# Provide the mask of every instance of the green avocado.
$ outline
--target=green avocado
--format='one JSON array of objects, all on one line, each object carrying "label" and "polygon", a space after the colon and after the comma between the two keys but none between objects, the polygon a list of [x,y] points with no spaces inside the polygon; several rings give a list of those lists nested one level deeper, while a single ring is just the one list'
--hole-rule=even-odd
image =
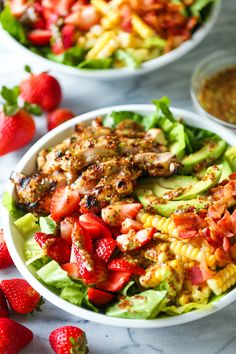
[{"label": "green avocado", "polygon": [[185,157],[182,161],[183,169],[182,167],[182,172],[188,174],[189,174],[195,169],[200,168],[198,167],[202,165],[204,166],[208,165],[213,161],[214,161],[220,157],[224,152],[226,148],[226,142],[222,140],[216,141],[212,140],[205,144],[201,149],[196,152]]},{"label": "green avocado", "polygon": [[168,178],[160,178],[156,179],[156,181],[162,188],[171,189],[186,188],[190,187],[194,184],[199,182],[199,180],[195,177],[191,176],[179,175],[175,175]]},{"label": "green avocado", "polygon": [[148,178],[141,179],[136,187],[136,189],[147,189],[152,190],[155,195],[159,197],[163,197],[166,193],[171,192],[171,190],[172,189],[163,187],[158,183],[159,179],[160,178],[150,177],[146,177]]},{"label": "green avocado", "polygon": [[225,153],[225,157],[228,162],[230,166],[232,171],[235,172],[236,170],[236,147],[231,147],[233,148],[229,148]]},{"label": "green avocado", "polygon": [[173,198],[175,200],[187,200],[195,198],[198,195],[203,193],[208,190],[208,189],[213,187],[218,183],[222,173],[223,167],[222,165],[215,165],[208,168],[204,177],[198,182],[189,187],[184,189],[178,196]]},{"label": "green avocado", "polygon": [[227,160],[225,156],[224,156],[221,162],[223,167],[222,173],[220,178],[219,183],[228,178],[229,175],[233,172],[228,161]]},{"label": "green avocado", "polygon": [[170,215],[178,210],[188,210],[189,208],[193,208],[197,210],[205,209],[209,203],[207,199],[203,197],[190,200],[172,201],[166,200],[162,198],[158,198],[151,190],[143,189],[137,189],[136,192],[137,197],[142,205],[143,205],[145,209],[148,209],[158,213],[159,214],[168,218]]},{"label": "green avocado", "polygon": [[179,158],[183,158],[185,155],[185,150],[186,146],[185,141],[185,135],[184,126],[181,124],[177,122],[173,124],[173,127],[169,133],[169,140],[172,142],[169,147],[169,150]]}]

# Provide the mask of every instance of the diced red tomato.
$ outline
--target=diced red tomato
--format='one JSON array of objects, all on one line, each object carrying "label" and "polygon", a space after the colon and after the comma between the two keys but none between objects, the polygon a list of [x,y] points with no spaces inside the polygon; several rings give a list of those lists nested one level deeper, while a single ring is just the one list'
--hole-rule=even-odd
[{"label": "diced red tomato", "polygon": [[59,221],[60,220],[64,217],[69,216],[78,209],[80,199],[79,192],[67,186],[65,187],[61,187],[56,190],[52,197],[51,206],[50,208],[51,216],[55,221]]},{"label": "diced red tomato", "polygon": [[112,301],[114,299],[114,295],[104,291],[93,288],[89,288],[87,293],[89,301],[95,305],[100,306],[106,305]]},{"label": "diced red tomato", "polygon": [[72,244],[71,233],[72,235],[72,230],[73,226],[76,221],[76,219],[72,217],[68,217],[61,221],[60,223],[60,227],[61,237],[70,245]]},{"label": "diced red tomato", "polygon": [[84,214],[79,217],[80,224],[88,231],[90,235],[93,240],[100,238],[112,238],[112,234],[108,227],[101,218],[100,218],[94,214],[90,213],[86,213],[88,214]]},{"label": "diced red tomato", "polygon": [[97,288],[103,290],[112,292],[116,292],[120,291],[129,280],[130,280],[131,274],[130,272],[121,272],[109,271],[107,280],[104,281],[97,284],[96,287]]},{"label": "diced red tomato", "polygon": [[203,279],[203,275],[201,270],[199,266],[194,266],[194,267],[187,269],[187,274],[190,281],[193,285],[197,285],[202,284],[204,280]]},{"label": "diced red tomato", "polygon": [[50,30],[42,29],[36,29],[29,32],[28,37],[29,41],[34,45],[39,46],[46,46],[50,44],[50,40],[52,36],[52,34]]},{"label": "diced red tomato", "polygon": [[141,275],[145,274],[145,270],[141,267],[135,261],[131,262],[130,260],[126,260],[125,258],[118,258],[111,260],[108,265],[108,269],[110,270],[117,271],[127,271],[133,274],[136,274]]},{"label": "diced red tomato", "polygon": [[71,249],[67,242],[61,238],[53,236],[54,235],[48,235],[44,233],[39,232],[34,235],[35,239],[45,253],[47,255],[54,260],[60,264],[66,263],[69,262],[71,253]]},{"label": "diced red tomato", "polygon": [[97,257],[103,262],[106,263],[108,262],[116,247],[116,242],[114,239],[110,238],[104,238],[97,240],[94,247],[94,252]]},{"label": "diced red tomato", "polygon": [[128,234],[124,234],[117,237],[116,241],[118,246],[122,252],[132,251],[135,250],[139,249],[146,244],[152,239],[154,232],[155,234],[155,229],[151,227],[135,232],[134,230],[130,230]]},{"label": "diced red tomato", "polygon": [[102,218],[107,225],[114,227],[121,226],[122,222],[127,218],[131,218],[134,219],[139,211],[142,207],[142,204],[138,203],[134,203],[126,204],[116,203],[118,204],[113,204],[106,207],[102,209],[101,214]]},{"label": "diced red tomato", "polygon": [[131,230],[135,230],[137,231],[143,229],[143,224],[137,221],[130,218],[127,218],[122,222],[121,233],[127,233]]}]

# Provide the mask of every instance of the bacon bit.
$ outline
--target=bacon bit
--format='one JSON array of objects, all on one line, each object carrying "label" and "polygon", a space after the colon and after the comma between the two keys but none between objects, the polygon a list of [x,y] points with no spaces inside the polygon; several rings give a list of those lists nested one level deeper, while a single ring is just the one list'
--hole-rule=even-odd
[{"label": "bacon bit", "polygon": [[232,227],[232,231],[235,236],[236,234],[236,209],[235,209],[231,216]]},{"label": "bacon bit", "polygon": [[180,231],[178,234],[178,235],[180,239],[186,239],[195,238],[198,234],[199,233],[195,230],[188,230],[184,231]]},{"label": "bacon bit", "polygon": [[187,269],[187,275],[191,283],[191,284],[196,285],[202,284],[204,281],[202,272],[199,266],[194,266],[194,267]]},{"label": "bacon bit", "polygon": [[220,246],[222,244],[217,241],[219,240],[213,240],[211,237],[211,232],[208,226],[205,230],[202,230],[202,232],[205,237],[207,241],[212,247],[216,248]]},{"label": "bacon bit", "polygon": [[223,240],[223,247],[224,251],[228,253],[229,249],[230,249],[230,245],[231,245],[228,237],[224,237]]},{"label": "bacon bit", "polygon": [[195,213],[191,213],[176,214],[172,214],[172,219],[174,222],[176,226],[182,226],[184,225],[186,229],[193,229],[202,227],[204,223],[204,220],[201,218]]},{"label": "bacon bit", "polygon": [[232,221],[230,213],[227,211],[225,211],[225,213],[223,217],[217,222],[217,226],[216,227],[217,233],[219,233],[221,237],[231,237],[235,235],[232,232]]},{"label": "bacon bit", "polygon": [[228,176],[230,180],[235,180],[236,178],[236,172],[233,173]]},{"label": "bacon bit", "polygon": [[236,243],[230,247],[229,253],[232,258],[234,261],[235,263],[236,261]]},{"label": "bacon bit", "polygon": [[209,268],[207,262],[206,256],[204,255],[200,264],[200,269],[202,273],[203,279],[203,281],[206,281],[214,276],[216,272]]},{"label": "bacon bit", "polygon": [[216,259],[217,263],[218,266],[223,267],[230,263],[232,263],[232,260],[229,254],[228,254],[221,248],[217,248],[214,254]]},{"label": "bacon bit", "polygon": [[225,210],[225,206],[223,204],[219,205],[218,206],[218,202],[217,205],[213,205],[209,207],[207,215],[207,217],[211,218],[215,220],[216,220],[220,219]]}]

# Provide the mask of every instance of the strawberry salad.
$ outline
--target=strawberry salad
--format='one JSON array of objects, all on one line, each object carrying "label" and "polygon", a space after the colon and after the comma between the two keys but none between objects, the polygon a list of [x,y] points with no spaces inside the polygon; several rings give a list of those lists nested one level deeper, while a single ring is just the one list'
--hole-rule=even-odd
[{"label": "strawberry salad", "polygon": [[81,123],[76,125],[74,134],[55,146],[38,152],[36,172],[29,176],[13,172],[11,179],[15,186],[16,198],[14,202],[6,192],[3,202],[11,214],[17,229],[24,238],[24,255],[26,264],[37,279],[62,298],[74,304],[109,316],[136,319],[151,319],[166,315],[178,315],[192,310],[211,306],[211,302],[231,289],[236,283],[235,205],[236,201],[236,151],[214,133],[198,128],[190,127],[180,120],[176,120],[169,108],[169,100],[165,97],[155,102],[156,112],[145,116],[134,112],[112,112],[103,117],[97,117],[88,125]]},{"label": "strawberry salad", "polygon": [[189,1],[181,0],[174,1],[170,0],[144,0],[140,1],[134,0],[112,0],[108,1],[100,0],[11,0],[5,1],[5,5],[0,17],[0,22],[3,28],[18,41],[32,51],[53,61],[80,69],[103,69],[127,67],[134,68],[140,67],[142,63],[160,56],[178,47],[185,41],[191,38],[193,34],[206,20],[214,0],[193,0]]}]

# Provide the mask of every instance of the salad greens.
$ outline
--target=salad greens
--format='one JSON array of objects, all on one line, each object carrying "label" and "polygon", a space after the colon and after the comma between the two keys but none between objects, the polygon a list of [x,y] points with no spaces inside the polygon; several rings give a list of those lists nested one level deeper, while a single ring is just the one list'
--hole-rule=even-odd
[{"label": "salad greens", "polygon": [[0,14],[0,22],[2,25],[3,29],[4,29],[17,40],[22,44],[24,45],[28,44],[28,42],[25,30],[23,24],[20,23],[11,13],[10,6],[6,5],[3,10]]}]

